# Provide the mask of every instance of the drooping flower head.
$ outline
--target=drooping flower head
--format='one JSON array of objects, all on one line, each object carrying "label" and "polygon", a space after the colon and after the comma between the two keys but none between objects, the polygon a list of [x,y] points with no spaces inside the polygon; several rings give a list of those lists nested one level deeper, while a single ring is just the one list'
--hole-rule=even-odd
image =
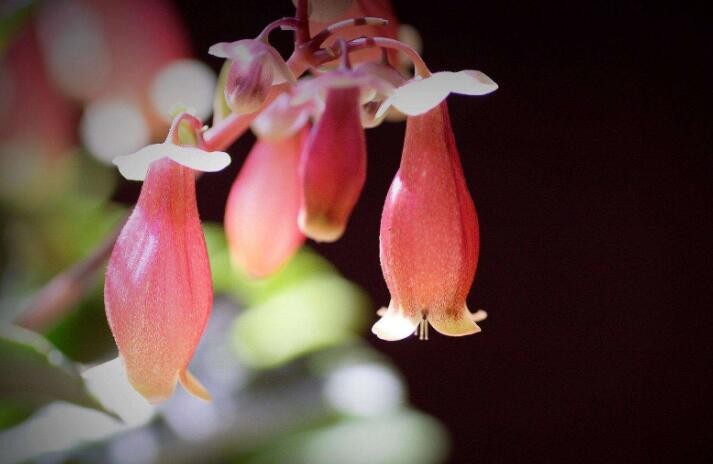
[{"label": "drooping flower head", "polygon": [[299,159],[308,131],[306,127],[293,133],[286,133],[282,139],[257,139],[231,189],[227,202],[224,222],[233,263],[254,277],[266,277],[280,269],[293,255],[304,241],[305,237],[298,228],[297,219],[300,203]]},{"label": "drooping flower head", "polygon": [[375,75],[349,69],[340,69],[321,76],[300,86],[298,100],[321,92],[326,94],[324,111],[312,130],[306,144],[301,158],[302,202],[299,217],[300,229],[309,237],[318,241],[335,241],[342,235],[365,182],[366,174],[366,146],[361,117],[362,100],[372,98],[375,92],[390,93],[393,89],[390,83]]},{"label": "drooping flower head", "polygon": [[[208,392],[188,371],[188,365],[205,327],[211,310],[213,297],[211,274],[205,242],[197,209],[195,193],[195,170],[214,171],[224,168],[230,161],[228,154],[220,152],[209,153],[198,148],[174,145],[170,134],[167,143],[149,146],[131,155],[119,157],[115,161],[123,175],[129,179],[144,180],[139,199],[117,240],[108,265],[104,291],[107,316],[130,382],[150,402],[159,402],[171,396],[178,380],[191,393],[200,398],[210,399]],[[171,132],[175,135],[182,117],[178,117]]]},{"label": "drooping flower head", "polygon": [[[467,307],[466,298],[475,275],[479,249],[479,235],[476,211],[465,181],[451,126],[445,98],[457,83],[460,93],[493,91],[497,86],[488,79],[489,90],[478,76],[437,74],[399,88],[387,101],[386,106],[393,104],[401,110],[405,107],[415,114],[408,118],[401,164],[388,193],[382,216],[380,236],[380,256],[383,273],[391,295],[389,307],[371,331],[384,340],[400,340],[412,334],[420,324],[420,338],[427,338],[428,322],[441,334],[456,336],[472,334],[480,331],[476,321],[482,314],[472,315]],[[461,85],[464,79],[468,85]]]}]

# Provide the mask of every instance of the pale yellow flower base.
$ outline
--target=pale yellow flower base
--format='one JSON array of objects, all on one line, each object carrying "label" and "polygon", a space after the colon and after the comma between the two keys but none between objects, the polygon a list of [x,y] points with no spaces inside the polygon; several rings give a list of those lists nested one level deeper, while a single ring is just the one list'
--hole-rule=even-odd
[{"label": "pale yellow flower base", "polygon": [[411,335],[418,335],[420,340],[428,340],[428,323],[440,334],[450,336],[462,336],[474,334],[481,331],[477,323],[487,318],[487,313],[481,309],[472,314],[465,305],[457,317],[437,317],[431,314],[424,316],[420,315],[406,316],[401,309],[390,304],[389,308],[382,308],[376,313],[382,318],[372,326],[372,332],[382,340],[391,341],[401,340]]}]

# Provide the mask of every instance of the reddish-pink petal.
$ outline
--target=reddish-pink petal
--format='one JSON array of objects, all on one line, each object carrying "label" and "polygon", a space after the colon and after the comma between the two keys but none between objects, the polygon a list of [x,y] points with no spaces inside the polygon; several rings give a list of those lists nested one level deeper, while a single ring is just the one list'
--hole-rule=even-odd
[{"label": "reddish-pink petal", "polygon": [[472,333],[478,330],[471,318],[464,322],[465,300],[473,280],[478,259],[479,239],[477,218],[473,202],[467,188],[449,119],[446,103],[444,102],[423,115],[408,118],[404,148],[400,168],[389,190],[382,217],[380,240],[380,256],[385,279],[392,296],[390,307],[409,318],[420,314],[435,322],[434,328],[450,335]]},{"label": "reddish-pink petal", "polygon": [[225,217],[225,227],[233,262],[254,277],[265,277],[280,269],[292,256],[305,240],[297,225],[297,219],[300,203],[299,160],[302,147],[309,131],[305,128],[301,132],[277,141],[259,139],[251,151],[233,185],[227,201]]},{"label": "reddish-pink petal", "polygon": [[362,190],[366,176],[366,148],[364,131],[361,125],[359,100],[360,90],[356,86],[346,88],[332,88],[328,90],[325,111],[311,133],[303,152],[301,161],[302,201],[299,217],[300,229],[309,237],[318,241],[335,241],[343,234],[350,215]]},{"label": "reddish-pink petal", "polygon": [[194,172],[166,157],[152,163],[136,206],[118,239],[108,265],[105,286],[105,301],[108,320],[132,385],[149,401],[156,402],[164,400],[171,396],[179,379],[190,392],[201,398],[209,399],[207,392],[186,370],[205,327],[211,310],[213,297],[210,269],[205,242],[196,205]]}]

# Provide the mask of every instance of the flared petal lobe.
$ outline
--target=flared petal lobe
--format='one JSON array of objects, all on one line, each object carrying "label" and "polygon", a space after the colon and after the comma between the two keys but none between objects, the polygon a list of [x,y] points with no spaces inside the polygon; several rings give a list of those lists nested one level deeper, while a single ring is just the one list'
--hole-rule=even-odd
[{"label": "flared petal lobe", "polygon": [[[480,331],[466,308],[465,301],[475,274],[479,248],[479,236],[476,212],[464,178],[449,119],[446,103],[442,103],[426,113],[408,118],[405,141],[400,168],[389,190],[382,217],[380,236],[380,256],[383,273],[392,298],[388,313],[373,327],[373,332],[385,339],[404,338],[409,335],[408,328],[415,327],[418,318],[426,318],[436,330],[447,335],[464,335]],[[394,330],[390,324],[399,324]]]},{"label": "flared petal lobe", "polygon": [[204,399],[209,399],[208,393],[186,370],[205,327],[211,310],[213,297],[210,266],[196,204],[194,172],[167,157],[154,161],[151,165],[136,206],[118,238],[108,265],[105,286],[105,301],[108,320],[132,386],[151,402],[159,402],[171,396],[179,379],[189,392]]},{"label": "flared petal lobe", "polygon": [[265,277],[280,269],[292,256],[304,241],[304,236],[297,226],[297,219],[300,202],[299,160],[302,147],[307,137],[307,128],[300,132],[279,140],[258,139],[250,153],[233,185],[227,201],[225,219],[225,226],[232,259],[235,264],[254,277]]},{"label": "flared petal lobe", "polygon": [[325,111],[312,131],[306,145],[301,158],[302,202],[299,217],[300,229],[309,237],[318,241],[335,241],[343,234],[350,215],[363,188],[366,177],[366,149],[364,131],[361,124],[359,98],[361,90],[357,87],[335,88],[328,89]]}]

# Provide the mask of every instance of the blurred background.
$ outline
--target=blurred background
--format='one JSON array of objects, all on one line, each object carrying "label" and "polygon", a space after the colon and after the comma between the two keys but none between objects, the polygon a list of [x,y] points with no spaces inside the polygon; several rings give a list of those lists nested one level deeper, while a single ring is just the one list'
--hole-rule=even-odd
[{"label": "blurred background", "polygon": [[[0,462],[241,462],[252,463],[709,462],[713,457],[709,382],[713,357],[707,314],[711,304],[706,260],[711,215],[711,135],[707,96],[713,51],[706,15],[692,7],[655,6],[639,2],[523,4],[519,2],[392,2],[397,17],[420,32],[424,58],[433,70],[482,69],[501,86],[494,94],[480,98],[449,97],[452,123],[480,220],[482,254],[468,306],[489,311],[481,334],[459,340],[434,335],[430,341],[380,342],[368,332],[376,310],[390,298],[379,268],[378,237],[381,206],[399,161],[405,125],[391,122],[368,131],[369,171],[366,187],[343,239],[331,245],[308,244],[282,272],[264,282],[253,282],[231,269],[221,223],[228,190],[255,138],[247,133],[229,150],[234,161],[226,171],[201,177],[196,187],[215,279],[216,306],[191,368],[217,398],[208,406],[177,390],[175,397],[158,408],[146,406],[123,380],[103,311],[101,272],[86,280],[87,268],[73,266],[99,250],[138,196],[140,184],[122,180],[108,162],[164,136],[169,113],[177,100],[208,119],[221,60],[207,55],[210,44],[255,36],[272,19],[293,14],[289,0],[159,1],[2,1],[0,91],[0,313],[3,323],[19,320],[39,333],[4,326],[0,342]],[[37,291],[66,269],[55,286],[68,300],[36,299]],[[275,33],[277,47],[287,51],[290,34]],[[72,308],[58,315],[37,308]]]}]

